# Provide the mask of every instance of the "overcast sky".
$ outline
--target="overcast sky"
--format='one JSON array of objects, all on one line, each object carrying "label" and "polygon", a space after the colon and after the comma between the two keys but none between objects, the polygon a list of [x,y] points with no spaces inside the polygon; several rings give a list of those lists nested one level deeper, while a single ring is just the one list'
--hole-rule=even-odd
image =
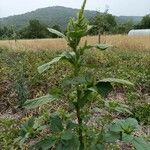
[{"label": "overcast sky", "polygon": [[[150,13],[150,0],[86,0],[88,1],[87,4],[86,9],[104,11],[106,6],[108,5],[109,7],[109,12],[115,15],[123,15],[142,16]],[[40,8],[52,6],[63,6],[75,8],[80,8],[81,4],[83,0],[0,0],[0,18],[16,14],[20,14]]]}]

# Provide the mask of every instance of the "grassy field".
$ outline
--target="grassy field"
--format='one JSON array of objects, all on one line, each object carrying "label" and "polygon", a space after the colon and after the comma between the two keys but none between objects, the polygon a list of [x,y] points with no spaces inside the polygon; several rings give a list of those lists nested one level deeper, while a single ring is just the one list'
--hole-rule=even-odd
[{"label": "grassy field", "polygon": [[[37,39],[33,40],[17,40],[17,42],[10,40],[8,40],[0,41],[0,47],[6,47],[11,49],[22,50],[41,50],[50,49],[55,50],[66,49],[67,47],[67,46],[66,42],[62,39]],[[124,49],[139,50],[149,50],[150,48],[150,36],[137,36],[133,37],[125,35],[107,35],[105,36],[101,36],[101,42],[104,43],[108,43],[113,45],[118,48]],[[83,42],[83,41],[87,40],[89,44],[96,44],[98,41],[98,37],[96,36],[87,36],[82,40],[81,45]]]},{"label": "grassy field", "polygon": [[[17,122],[24,120],[24,118],[28,117],[29,113],[16,107],[25,100],[29,98],[33,98],[41,96],[45,94],[54,86],[59,86],[61,82],[66,76],[72,72],[70,64],[61,61],[58,65],[54,65],[54,66],[50,71],[43,74],[42,75],[38,74],[37,69],[38,66],[50,60],[55,56],[60,53],[67,48],[66,43],[61,39],[43,39],[39,40],[18,40],[17,42],[11,41],[0,41],[0,111],[0,132],[6,134],[0,135],[0,145],[4,150],[9,149],[15,146],[12,142],[17,132],[17,127],[20,124]],[[146,136],[150,137],[149,130],[150,120],[149,115],[150,117],[150,37],[129,37],[125,35],[118,35],[114,36],[102,36],[101,41],[104,43],[108,43],[115,46],[104,53],[94,49],[87,51],[86,56],[88,64],[97,66],[96,70],[92,69],[90,71],[96,73],[97,79],[101,79],[105,77],[115,77],[129,80],[134,83],[134,87],[128,87],[124,86],[120,88],[116,85],[114,92],[110,95],[110,99],[121,101],[130,106],[130,109],[133,113],[134,117],[138,119],[139,122],[142,126],[142,132],[145,132]],[[96,44],[98,39],[95,35],[95,37],[87,37],[82,40],[81,45],[86,38],[90,44]],[[51,111],[61,108],[61,104],[57,103],[52,105],[47,106]],[[43,111],[46,107],[39,109],[38,112]],[[37,109],[31,114],[37,113]],[[9,127],[12,131],[7,131]],[[14,126],[16,127],[13,131]],[[12,121],[14,125],[12,125]]]}]

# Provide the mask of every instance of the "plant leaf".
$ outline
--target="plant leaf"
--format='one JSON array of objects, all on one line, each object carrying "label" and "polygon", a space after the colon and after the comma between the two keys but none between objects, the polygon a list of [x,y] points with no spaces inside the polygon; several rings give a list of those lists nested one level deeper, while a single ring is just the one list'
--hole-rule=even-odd
[{"label": "plant leaf", "polygon": [[60,56],[59,56],[55,58],[51,61],[45,64],[43,64],[43,65],[38,67],[38,71],[40,74],[47,70],[51,67],[52,64],[56,63],[61,59],[63,58]]},{"label": "plant leaf", "polygon": [[62,136],[61,139],[64,140],[71,140],[73,138],[73,134],[72,134],[71,130],[66,130]]},{"label": "plant leaf", "polygon": [[115,132],[109,131],[105,133],[104,137],[106,142],[111,143],[116,143],[116,141],[120,139],[120,133],[119,132]]},{"label": "plant leaf", "polygon": [[138,121],[134,118],[127,118],[125,121],[125,123],[126,125],[134,130],[137,130],[139,128]]},{"label": "plant leaf", "polygon": [[65,78],[62,82],[62,86],[64,87],[76,85],[82,84],[86,84],[87,85],[92,84],[93,80],[92,76],[90,74],[86,73],[87,74],[82,74],[76,77]]},{"label": "plant leaf", "polygon": [[33,150],[33,149],[37,150],[35,149],[48,150],[54,146],[56,142],[56,139],[55,139],[51,137],[47,137],[43,139],[32,146],[29,148]]},{"label": "plant leaf", "polygon": [[128,118],[126,119],[115,119],[111,124],[109,128],[110,131],[115,132],[123,132],[127,134],[133,134],[131,133],[138,129],[139,125],[138,127],[138,123],[136,119],[132,118]]},{"label": "plant leaf", "polygon": [[134,136],[130,135],[131,134],[122,133],[122,140],[123,142],[128,144],[129,143],[133,140]]},{"label": "plant leaf", "polygon": [[38,67],[38,71],[40,74],[47,70],[51,67],[51,65],[56,63],[61,60],[64,59],[68,60],[70,63],[73,63],[73,61],[75,58],[75,53],[73,52],[63,52],[63,53],[53,59],[49,62],[44,64],[43,65]]},{"label": "plant leaf", "polygon": [[56,97],[52,95],[48,94],[49,95],[42,96],[42,97],[31,100],[27,100],[24,104],[23,106],[28,109],[31,109],[36,108],[43,105],[53,101],[58,99],[56,98],[58,97]]},{"label": "plant leaf", "polygon": [[58,116],[57,115],[50,118],[50,128],[53,133],[60,132],[64,129],[63,128],[62,119]]},{"label": "plant leaf", "polygon": [[117,83],[125,85],[129,85],[133,86],[134,84],[126,80],[114,78],[108,78],[100,80],[100,82],[104,82]]},{"label": "plant leaf", "polygon": [[105,150],[105,145],[103,144],[96,144],[94,148],[96,149],[94,150]]},{"label": "plant leaf", "polygon": [[79,147],[80,143],[77,136],[75,134],[73,135],[72,133],[72,138],[70,139],[69,137],[67,141],[67,137],[64,141],[64,139],[61,139],[56,148],[56,150],[79,150]]},{"label": "plant leaf", "polygon": [[94,46],[96,48],[100,50],[106,50],[108,48],[112,47],[112,45],[106,44],[98,44]]},{"label": "plant leaf", "polygon": [[149,150],[150,148],[150,143],[145,141],[142,137],[134,137],[133,141],[132,142],[132,143],[136,149],[137,150]]},{"label": "plant leaf", "polygon": [[87,28],[87,32],[93,28],[93,26],[92,25],[88,25]]},{"label": "plant leaf", "polygon": [[97,91],[102,97],[106,98],[108,95],[113,89],[113,88],[110,82],[105,82],[101,81],[96,84]]},{"label": "plant leaf", "polygon": [[109,127],[109,131],[117,133],[119,132],[123,132],[122,125],[123,127],[124,120],[117,119],[113,120],[113,121]]},{"label": "plant leaf", "polygon": [[47,28],[49,32],[50,32],[57,35],[58,36],[66,39],[66,36],[62,33],[56,30],[51,28]]}]

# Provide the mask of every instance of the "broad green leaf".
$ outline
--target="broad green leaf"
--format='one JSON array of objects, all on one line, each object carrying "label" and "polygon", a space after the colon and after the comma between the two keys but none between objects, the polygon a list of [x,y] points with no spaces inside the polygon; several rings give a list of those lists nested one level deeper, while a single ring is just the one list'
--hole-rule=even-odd
[{"label": "broad green leaf", "polygon": [[64,140],[71,140],[73,138],[73,134],[72,134],[71,130],[66,130],[62,136],[61,139]]},{"label": "broad green leaf", "polygon": [[121,127],[122,127],[124,133],[128,134],[132,134],[132,132],[133,132],[139,128],[138,121],[136,119],[132,118],[127,118],[126,120],[122,120],[123,123]]},{"label": "broad green leaf", "polygon": [[96,85],[98,92],[102,97],[107,97],[109,93],[113,90],[113,85],[112,87],[111,83],[116,83],[130,85],[134,85],[130,82],[125,80],[112,78],[105,78],[107,79],[103,79],[99,81]]},{"label": "broad green leaf", "polygon": [[61,54],[53,59],[49,62],[45,64],[43,64],[43,65],[38,67],[38,71],[40,74],[49,69],[50,69],[51,65],[56,63],[61,60],[64,59],[68,60],[70,63],[74,63],[73,62],[75,58],[75,53],[73,52],[65,52]]},{"label": "broad green leaf", "polygon": [[96,48],[100,50],[107,50],[105,49],[109,48],[113,46],[107,44],[103,44],[91,45],[87,45],[87,41],[86,41],[84,46],[81,48],[80,49],[82,53],[86,50],[93,48]]},{"label": "broad green leaf", "polygon": [[134,136],[129,134],[123,133],[122,134],[122,140],[123,142],[129,144],[127,143],[131,143],[132,139],[133,141]]},{"label": "broad green leaf", "polygon": [[75,77],[72,77],[64,79],[62,83],[62,86],[65,87],[74,85],[85,84],[87,85],[92,84],[93,80],[92,76],[89,74],[87,74],[83,75],[85,74]]},{"label": "broad green leaf", "polygon": [[122,126],[124,122],[124,121],[119,119],[115,119],[111,124],[109,127],[109,131],[118,133],[119,132],[123,132]]},{"label": "broad green leaf", "polygon": [[150,150],[150,143],[144,140],[144,138],[140,137],[133,137],[135,138],[131,141],[134,146],[136,149],[137,150]]},{"label": "broad green leaf", "polygon": [[62,119],[58,116],[54,116],[50,118],[50,128],[53,133],[60,132],[64,129],[63,128]]},{"label": "broad green leaf", "polygon": [[126,124],[127,123],[134,128],[138,128],[138,121],[134,118],[127,118],[126,120]]},{"label": "broad green leaf", "polygon": [[59,56],[55,58],[51,61],[45,64],[43,64],[43,65],[38,67],[38,71],[40,74],[47,70],[51,67],[52,64],[57,63],[61,58],[62,60],[62,56]]},{"label": "broad green leaf", "polygon": [[105,145],[103,144],[96,144],[94,148],[96,150],[105,150]]},{"label": "broad green leaf", "polygon": [[105,136],[105,141],[109,143],[116,143],[116,141],[120,140],[120,133],[119,132],[115,132],[110,131],[106,132],[104,136]]},{"label": "broad green leaf", "polygon": [[94,46],[96,48],[100,50],[106,50],[108,48],[112,47],[112,45],[104,44],[98,44]]},{"label": "broad green leaf", "polygon": [[132,118],[129,118],[125,119],[115,119],[112,123],[109,128],[110,131],[117,132],[122,132],[127,134],[131,134],[133,132],[138,129],[138,123],[136,119]]},{"label": "broad green leaf", "polygon": [[106,97],[107,97],[109,93],[113,90],[113,88],[110,82],[106,82],[101,80],[100,82],[99,82],[95,85],[97,89],[97,91],[101,96],[105,98]]},{"label": "broad green leaf", "polygon": [[77,76],[79,77],[68,78],[67,80],[67,78],[63,80],[62,85],[64,87],[70,86],[74,85],[83,84],[87,82],[84,76]]},{"label": "broad green leaf", "polygon": [[56,143],[56,139],[51,137],[47,137],[43,139],[32,146],[31,145],[30,149],[35,150],[39,149],[44,150],[48,150],[52,148],[55,144]]},{"label": "broad green leaf", "polygon": [[105,82],[116,83],[125,85],[129,85],[133,86],[134,84],[126,80],[119,79],[113,78],[108,78],[100,80],[100,82]]},{"label": "broad green leaf", "polygon": [[79,147],[80,143],[77,136],[73,135],[72,134],[72,138],[67,140],[67,137],[66,140],[61,139],[56,148],[56,150],[79,150]]},{"label": "broad green leaf", "polygon": [[55,96],[48,94],[49,95],[42,96],[42,97],[31,100],[27,100],[24,104],[24,106],[23,104],[24,108],[31,109],[36,108],[43,105],[54,101],[54,100],[58,100],[57,99]]},{"label": "broad green leaf", "polygon": [[58,36],[66,39],[66,36],[62,33],[54,29],[50,28],[48,28],[49,32],[50,32],[57,35]]}]

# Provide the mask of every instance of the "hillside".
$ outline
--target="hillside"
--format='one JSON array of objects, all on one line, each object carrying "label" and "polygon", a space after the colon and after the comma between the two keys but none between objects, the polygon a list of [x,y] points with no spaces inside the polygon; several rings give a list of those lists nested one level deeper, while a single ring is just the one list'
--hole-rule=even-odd
[{"label": "hillside", "polygon": [[142,19],[142,17],[140,16],[118,16],[120,17],[116,17],[116,20],[120,23],[124,23],[128,21],[134,21],[132,22],[137,23],[141,21]]},{"label": "hillside", "polygon": [[[29,20],[33,19],[37,19],[39,20],[43,23],[47,25],[52,26],[57,24],[61,26],[62,30],[65,30],[67,23],[70,17],[74,16],[78,10],[79,9],[65,8],[67,7],[57,6],[53,6],[55,7],[50,7],[38,9],[34,11],[19,15],[10,16],[5,18],[0,18],[0,25],[9,26],[14,26],[18,29],[20,29],[27,25],[29,21]],[[125,22],[131,20],[134,22],[140,21],[142,17],[137,17],[131,16],[133,17],[127,16],[122,16],[120,17],[116,17],[118,22]],[[86,17],[89,18],[90,18],[96,14],[96,11],[92,11],[86,10],[85,13]]]},{"label": "hillside", "polygon": [[[79,10],[75,9],[69,8],[58,6],[54,6],[56,7],[50,7],[38,9],[34,11],[19,15],[12,16],[0,19],[0,24],[7,26],[12,26],[12,25],[16,27],[17,28],[21,28],[28,24],[28,21],[32,19],[37,19],[41,21],[41,22],[50,26],[56,25],[57,24],[61,26],[64,30],[70,17],[74,16],[77,12]],[[95,15],[97,13],[94,11],[90,11],[86,10],[85,13],[86,17],[89,18]]]}]

